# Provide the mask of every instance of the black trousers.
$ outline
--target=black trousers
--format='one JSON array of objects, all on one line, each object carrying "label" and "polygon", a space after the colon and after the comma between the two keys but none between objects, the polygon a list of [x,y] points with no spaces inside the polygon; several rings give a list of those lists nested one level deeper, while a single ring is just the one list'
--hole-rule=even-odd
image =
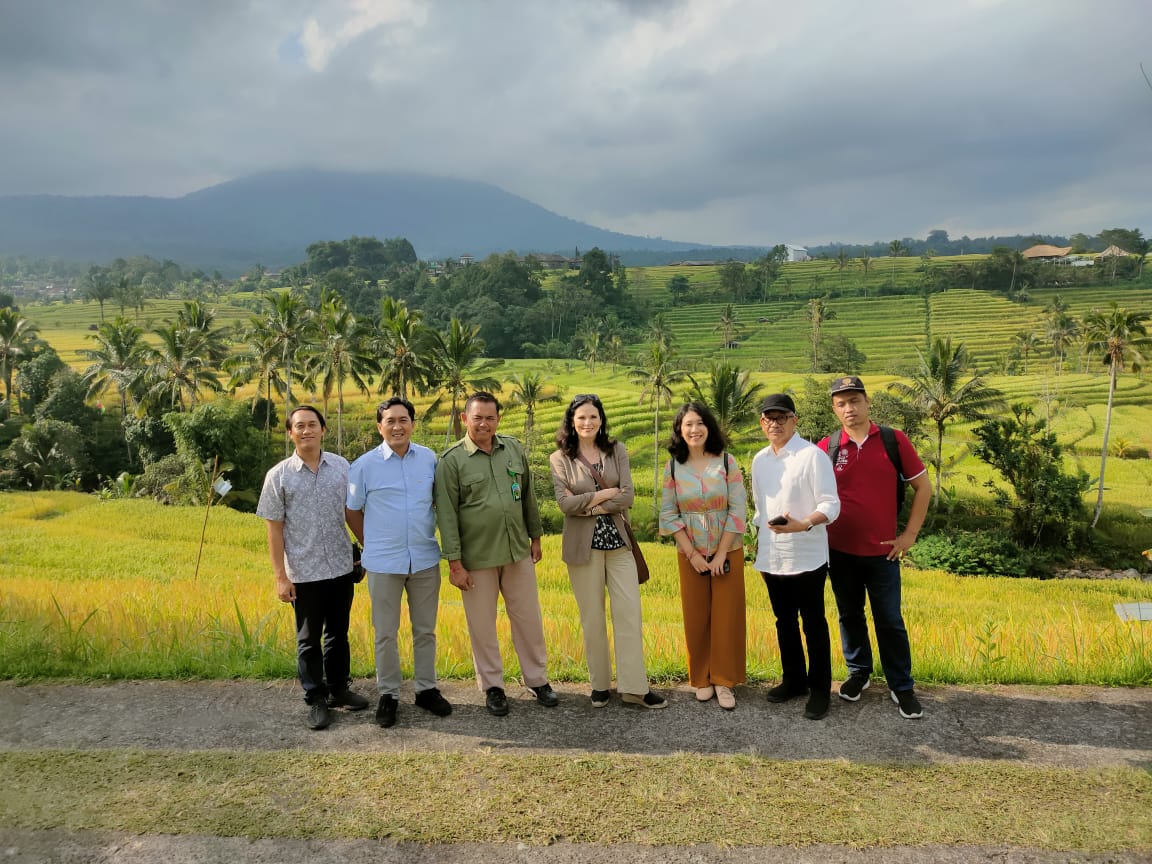
[{"label": "black trousers", "polygon": [[297,633],[297,657],[299,677],[304,690],[305,702],[309,704],[347,689],[350,684],[350,649],[348,639],[349,621],[355,586],[352,574],[336,578],[295,584],[296,598],[294,605]]},{"label": "black trousers", "polygon": [[[766,584],[775,618],[783,675],[783,685],[799,691],[806,686],[814,693],[829,693],[831,688],[831,652],[829,631],[824,609],[824,589],[828,568],[825,564],[816,570],[791,575],[761,574]],[[804,641],[807,645],[808,661],[805,665]],[[800,620],[803,625],[804,643],[800,634]]]}]

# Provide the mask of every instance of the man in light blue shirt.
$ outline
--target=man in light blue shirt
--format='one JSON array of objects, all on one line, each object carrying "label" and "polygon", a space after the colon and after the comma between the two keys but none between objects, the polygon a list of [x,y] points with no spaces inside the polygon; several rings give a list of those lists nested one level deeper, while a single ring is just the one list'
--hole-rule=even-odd
[{"label": "man in light blue shirt", "polygon": [[436,627],[440,586],[440,549],[436,539],[432,492],[437,459],[433,451],[411,441],[415,423],[415,409],[408,400],[395,396],[377,407],[377,426],[383,443],[354,461],[348,472],[347,521],[363,548],[361,561],[366,573],[371,600],[379,703],[375,718],[384,729],[395,725],[402,677],[398,649],[401,597],[407,591],[412,632],[415,674],[415,704],[442,718],[453,710],[437,688],[435,669]]}]

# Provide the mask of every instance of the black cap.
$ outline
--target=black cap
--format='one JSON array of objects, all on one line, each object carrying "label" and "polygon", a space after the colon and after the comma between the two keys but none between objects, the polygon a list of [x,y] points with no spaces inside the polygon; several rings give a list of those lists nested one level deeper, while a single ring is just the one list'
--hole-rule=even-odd
[{"label": "black cap", "polygon": [[844,376],[834,380],[831,385],[830,391],[830,395],[835,395],[839,393],[851,391],[856,391],[866,395],[866,390],[861,379],[856,376]]},{"label": "black cap", "polygon": [[791,397],[783,393],[779,393],[769,395],[763,399],[760,405],[760,415],[771,411],[785,411],[791,413],[796,413],[795,405]]}]

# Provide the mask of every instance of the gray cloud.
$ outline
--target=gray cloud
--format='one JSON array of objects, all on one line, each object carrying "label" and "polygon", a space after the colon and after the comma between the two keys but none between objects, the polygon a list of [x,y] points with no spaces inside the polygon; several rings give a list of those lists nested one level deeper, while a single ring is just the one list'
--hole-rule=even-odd
[{"label": "gray cloud", "polygon": [[1094,231],[1111,224],[1151,227],[1152,98],[1137,65],[1148,61],[1146,0],[1032,3],[990,0],[910,6],[897,0],[836,0],[785,7],[752,0],[596,0],[579,4],[419,2],[415,0],[234,0],[181,3],[0,0],[0,86],[4,135],[0,137],[0,193],[179,194],[254,171],[305,165],[358,170],[411,170],[486,180],[573,218],[636,233],[719,243],[811,242],[917,236],[934,226],[969,235],[997,231]]}]

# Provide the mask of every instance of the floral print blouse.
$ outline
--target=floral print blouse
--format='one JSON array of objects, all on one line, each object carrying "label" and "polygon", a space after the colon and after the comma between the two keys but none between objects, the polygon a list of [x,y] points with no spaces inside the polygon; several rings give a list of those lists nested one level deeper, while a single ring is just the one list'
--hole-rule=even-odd
[{"label": "floral print blouse", "polygon": [[717,549],[722,535],[727,532],[743,535],[746,525],[746,495],[741,471],[735,459],[726,453],[721,456],[710,456],[706,467],[699,473],[687,464],[675,463],[674,477],[671,459],[664,468],[659,528],[661,535],[671,535],[681,529],[685,529],[695,549],[708,556]]}]

